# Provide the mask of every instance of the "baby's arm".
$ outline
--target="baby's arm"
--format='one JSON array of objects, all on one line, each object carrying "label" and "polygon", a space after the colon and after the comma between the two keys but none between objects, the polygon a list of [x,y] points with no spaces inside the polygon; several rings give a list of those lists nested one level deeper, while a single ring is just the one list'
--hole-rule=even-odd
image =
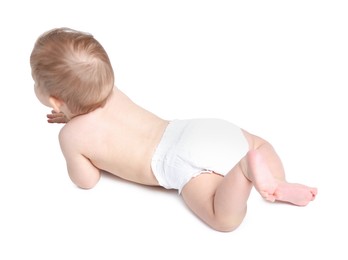
[{"label": "baby's arm", "polygon": [[96,185],[100,178],[100,170],[93,165],[88,158],[79,153],[77,149],[78,145],[74,144],[74,138],[70,135],[61,130],[59,138],[62,151],[64,156],[66,160],[69,176],[73,183],[74,183],[79,187],[84,189],[88,189],[92,188]]}]

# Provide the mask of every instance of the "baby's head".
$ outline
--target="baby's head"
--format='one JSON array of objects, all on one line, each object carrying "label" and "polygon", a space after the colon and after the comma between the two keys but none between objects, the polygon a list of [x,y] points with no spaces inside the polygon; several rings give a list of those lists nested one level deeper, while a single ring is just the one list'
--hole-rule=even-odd
[{"label": "baby's head", "polygon": [[108,56],[104,49],[101,45],[92,35],[67,28],[58,28],[47,32],[38,38],[31,54],[30,61],[33,78],[39,91],[45,95],[64,102],[73,115],[77,115],[84,114],[104,105],[114,86],[114,73]]}]

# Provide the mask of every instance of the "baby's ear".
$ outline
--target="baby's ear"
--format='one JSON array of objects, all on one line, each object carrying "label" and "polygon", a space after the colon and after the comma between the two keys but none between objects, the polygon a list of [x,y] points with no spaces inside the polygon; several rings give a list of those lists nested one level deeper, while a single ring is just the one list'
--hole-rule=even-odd
[{"label": "baby's ear", "polygon": [[58,113],[61,112],[61,108],[64,104],[65,103],[61,100],[55,97],[50,96],[49,98],[49,102],[53,110]]}]

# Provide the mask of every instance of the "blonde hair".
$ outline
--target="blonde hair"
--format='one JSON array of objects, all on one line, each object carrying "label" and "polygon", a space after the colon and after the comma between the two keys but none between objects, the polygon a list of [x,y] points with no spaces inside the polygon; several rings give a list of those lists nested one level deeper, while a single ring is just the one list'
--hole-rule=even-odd
[{"label": "blonde hair", "polygon": [[74,115],[87,113],[99,107],[104,105],[114,86],[114,73],[108,55],[100,43],[90,34],[66,28],[58,28],[49,31],[40,36],[36,42],[30,57],[33,78],[41,89],[48,95],[62,100]]}]

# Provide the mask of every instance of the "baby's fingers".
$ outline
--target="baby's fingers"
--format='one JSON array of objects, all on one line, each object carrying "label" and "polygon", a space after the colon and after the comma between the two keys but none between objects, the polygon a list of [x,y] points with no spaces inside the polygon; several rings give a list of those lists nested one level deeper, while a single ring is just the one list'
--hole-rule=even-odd
[{"label": "baby's fingers", "polygon": [[67,119],[64,114],[65,113],[58,113],[54,111],[53,110],[51,114],[47,114],[48,122],[51,123],[67,123],[68,120]]}]

